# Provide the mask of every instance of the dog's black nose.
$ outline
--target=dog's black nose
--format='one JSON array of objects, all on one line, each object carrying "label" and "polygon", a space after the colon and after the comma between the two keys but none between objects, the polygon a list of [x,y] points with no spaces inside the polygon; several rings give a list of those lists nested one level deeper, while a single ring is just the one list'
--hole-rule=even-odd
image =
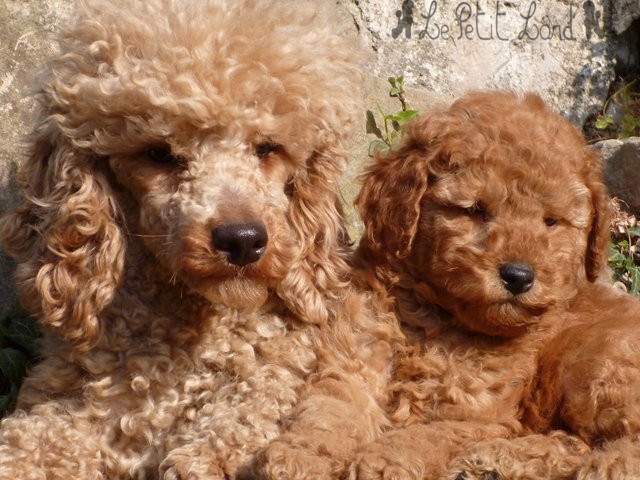
[{"label": "dog's black nose", "polygon": [[523,263],[505,263],[500,268],[499,272],[504,284],[504,287],[510,292],[515,295],[526,293],[532,288],[534,280],[534,272],[531,266]]},{"label": "dog's black nose", "polygon": [[268,237],[266,228],[262,222],[249,222],[240,224],[228,224],[220,226],[214,229],[212,233],[213,237],[213,244],[216,249],[225,255],[228,261],[232,264],[239,266],[244,266],[258,261],[265,251],[268,241]]}]

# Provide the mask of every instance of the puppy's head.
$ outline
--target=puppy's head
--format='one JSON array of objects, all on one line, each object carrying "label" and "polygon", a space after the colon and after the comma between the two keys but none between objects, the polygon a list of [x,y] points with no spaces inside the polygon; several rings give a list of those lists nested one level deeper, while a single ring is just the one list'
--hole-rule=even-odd
[{"label": "puppy's head", "polygon": [[357,94],[360,76],[354,62],[359,55],[354,41],[337,34],[332,22],[311,3],[201,0],[132,0],[126,8],[97,0],[78,11],[76,24],[62,33],[60,54],[52,58],[41,74],[37,98],[40,110],[39,122],[29,140],[30,156],[23,169],[25,199],[22,205],[3,219],[0,229],[8,252],[18,260],[18,280],[25,306],[38,315],[43,324],[82,346],[93,344],[103,327],[98,314],[110,303],[126,269],[131,273],[144,258],[126,254],[131,242],[141,243],[166,273],[164,281],[185,285],[212,302],[237,307],[257,308],[274,291],[304,320],[322,322],[328,314],[323,300],[339,290],[346,268],[341,253],[342,224],[338,209],[337,179],[344,163],[344,145],[361,113]]},{"label": "puppy's head", "polygon": [[577,131],[565,120],[550,111],[536,95],[520,98],[514,93],[472,93],[458,101],[449,110],[426,114],[409,126],[404,146],[387,157],[378,159],[366,178],[358,203],[366,228],[361,247],[363,254],[388,278],[397,278],[404,288],[413,288],[428,300],[450,311],[468,328],[491,335],[512,336],[527,330],[547,309],[573,298],[581,281],[595,281],[605,268],[608,237],[608,214],[606,193],[598,160]]}]

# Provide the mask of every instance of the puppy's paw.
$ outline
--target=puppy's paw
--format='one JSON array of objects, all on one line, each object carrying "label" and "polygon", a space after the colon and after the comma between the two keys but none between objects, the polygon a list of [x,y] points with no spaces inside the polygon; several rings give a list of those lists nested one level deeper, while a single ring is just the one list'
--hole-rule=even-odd
[{"label": "puppy's paw", "polygon": [[466,471],[455,472],[448,477],[447,476],[447,480],[507,480],[500,476],[498,472],[492,470],[482,471],[468,471],[464,470]]},{"label": "puppy's paw", "polygon": [[420,460],[402,454],[402,452],[391,450],[384,445],[372,444],[366,450],[359,454],[349,470],[349,480],[422,480],[425,476],[425,468],[423,464]]},{"label": "puppy's paw", "polygon": [[448,469],[451,473],[444,478],[448,480],[530,480],[545,478],[550,479],[567,479],[574,478],[577,467],[582,463],[589,448],[582,440],[562,432],[553,432],[546,435],[531,435],[509,439],[499,438],[479,442],[453,460]]},{"label": "puppy's paw", "polygon": [[[638,455],[640,447],[636,446],[633,448],[608,449],[603,451],[592,452],[580,468],[575,476],[576,480],[606,480],[629,479],[640,478],[640,459]],[[624,442],[615,442],[619,444]]]},{"label": "puppy's paw", "polygon": [[[486,458],[472,454],[455,459],[450,468],[451,473],[445,476],[443,480],[512,480],[512,477],[506,477],[497,470],[500,466]],[[513,477],[514,480],[521,477]]]},{"label": "puppy's paw", "polygon": [[316,479],[320,480],[337,478],[336,466],[331,457],[314,451],[304,446],[304,442],[296,443],[293,439],[285,440],[277,440],[271,443],[256,456],[252,463],[241,468],[237,475],[237,480],[295,480]]}]

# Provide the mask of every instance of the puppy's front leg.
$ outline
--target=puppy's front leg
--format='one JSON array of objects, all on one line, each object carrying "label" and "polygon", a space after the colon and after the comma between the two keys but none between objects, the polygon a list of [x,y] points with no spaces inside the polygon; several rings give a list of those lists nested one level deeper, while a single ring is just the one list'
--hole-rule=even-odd
[{"label": "puppy's front leg", "polygon": [[471,445],[485,438],[495,438],[509,435],[509,430],[503,425],[453,421],[439,421],[426,424],[417,424],[390,431],[376,441],[360,451],[350,469],[350,480],[380,480],[393,478],[399,480],[419,480],[445,477],[452,459]]},{"label": "puppy's front leg", "polygon": [[561,480],[573,479],[579,466],[585,459],[590,451],[589,447],[579,438],[560,431],[545,435],[537,434],[514,438],[499,438],[482,441],[473,445],[453,460],[448,469],[448,474],[443,476],[443,480],[533,480],[538,479]]},{"label": "puppy's front leg", "polygon": [[562,400],[558,410],[561,417],[571,430],[595,447],[575,477],[581,480],[613,480],[627,478],[640,478],[640,354],[638,348],[640,344],[640,304],[630,296],[621,297],[612,295],[608,298],[603,293],[598,299],[603,305],[606,299],[614,306],[593,316],[591,323],[567,330],[562,337],[571,340],[551,346],[557,353],[554,374]]}]

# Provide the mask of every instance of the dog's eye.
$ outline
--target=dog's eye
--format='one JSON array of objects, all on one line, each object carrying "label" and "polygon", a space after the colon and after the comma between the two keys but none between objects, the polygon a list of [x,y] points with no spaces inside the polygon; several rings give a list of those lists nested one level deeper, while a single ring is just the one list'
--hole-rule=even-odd
[{"label": "dog's eye", "polygon": [[479,202],[475,202],[472,206],[465,209],[465,212],[470,216],[484,221],[488,220],[488,213],[484,205]]},{"label": "dog's eye", "polygon": [[558,223],[557,219],[549,217],[545,217],[544,220],[545,225],[549,227],[554,227]]},{"label": "dog's eye", "polygon": [[256,154],[260,159],[264,159],[268,158],[272,154],[281,152],[283,147],[279,144],[269,140],[267,140],[260,143],[256,146]]},{"label": "dog's eye", "polygon": [[149,149],[146,153],[147,155],[154,163],[164,165],[178,165],[182,162],[178,157],[174,155],[168,147],[159,147],[157,148]]}]

